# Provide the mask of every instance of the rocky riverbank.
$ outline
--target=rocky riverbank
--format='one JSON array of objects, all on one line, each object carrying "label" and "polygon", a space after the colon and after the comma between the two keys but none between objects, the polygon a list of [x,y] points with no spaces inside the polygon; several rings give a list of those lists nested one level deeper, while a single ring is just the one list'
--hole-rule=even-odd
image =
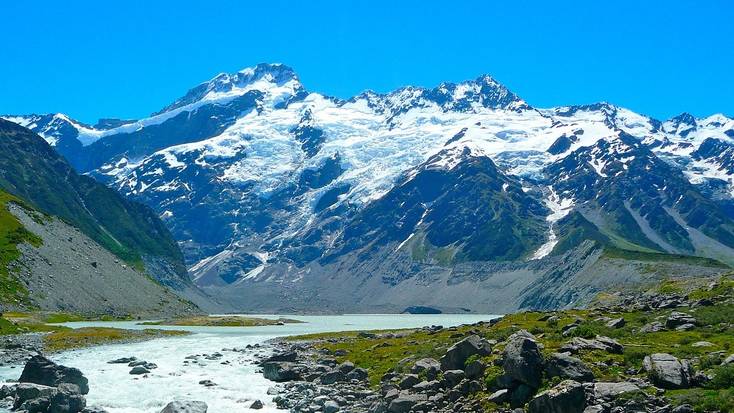
[{"label": "rocky riverbank", "polygon": [[689,289],[684,285],[664,285],[652,291],[606,297],[606,305],[584,310],[518,313],[488,322],[452,328],[437,326],[408,331],[323,334],[278,341],[275,355],[260,361],[264,377],[278,383],[271,391],[278,407],[295,412],[368,412],[372,413],[455,412],[605,413],[640,412],[671,413],[734,411],[734,280],[723,278],[701,288]]}]

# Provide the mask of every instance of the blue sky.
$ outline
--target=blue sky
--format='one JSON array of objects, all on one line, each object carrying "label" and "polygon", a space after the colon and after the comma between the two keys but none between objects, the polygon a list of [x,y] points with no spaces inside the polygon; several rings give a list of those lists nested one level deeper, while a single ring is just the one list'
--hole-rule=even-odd
[{"label": "blue sky", "polygon": [[685,111],[701,116],[719,112],[734,116],[734,2],[726,1],[565,1],[443,1],[276,1],[192,1],[113,1],[106,2],[8,1],[0,3],[0,59],[0,113],[63,112],[83,121],[93,122],[100,117],[139,118],[157,110],[184,94],[189,88],[221,72],[234,71],[262,62],[282,62],[294,68],[307,89],[345,98],[369,88],[383,93],[407,84],[433,86],[443,81],[462,81],[488,72],[535,107],[588,103],[605,100],[663,119]]}]

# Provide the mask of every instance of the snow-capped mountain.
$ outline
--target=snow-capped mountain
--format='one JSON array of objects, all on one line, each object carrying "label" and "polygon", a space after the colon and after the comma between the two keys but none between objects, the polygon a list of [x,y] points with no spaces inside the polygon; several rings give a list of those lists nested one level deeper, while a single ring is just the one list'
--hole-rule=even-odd
[{"label": "snow-capped mountain", "polygon": [[[608,103],[540,109],[533,107],[489,76],[430,88],[407,87],[383,94],[368,91],[345,101],[306,90],[293,70],[281,64],[261,64],[233,74],[222,74],[197,86],[170,105],[144,119],[132,121],[107,120],[91,127],[60,114],[4,117],[38,132],[77,168],[157,210],[181,244],[196,283],[230,299],[238,309],[299,309],[321,305],[332,310],[396,309],[418,304],[458,309],[451,297],[461,297],[467,308],[492,311],[534,306],[569,305],[587,298],[605,282],[614,283],[641,277],[644,261],[660,262],[661,271],[716,271],[721,262],[734,264],[734,174],[734,120],[721,114],[702,119],[684,114],[663,122]],[[428,288],[441,288],[442,297],[435,297]]]}]

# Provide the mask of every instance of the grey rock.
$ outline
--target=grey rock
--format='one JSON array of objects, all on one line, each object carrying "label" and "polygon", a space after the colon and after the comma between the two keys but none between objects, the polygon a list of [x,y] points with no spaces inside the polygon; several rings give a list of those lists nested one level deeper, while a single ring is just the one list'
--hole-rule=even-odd
[{"label": "grey rock", "polygon": [[295,362],[298,356],[295,351],[289,351],[281,353],[275,354],[265,359],[262,363],[271,362]]},{"label": "grey rock", "polygon": [[428,399],[424,396],[412,394],[406,394],[402,395],[391,401],[388,407],[388,412],[393,413],[406,413],[412,410],[413,406],[420,402],[427,400]]},{"label": "grey rock", "polygon": [[576,337],[561,347],[561,352],[569,352],[575,354],[584,350],[600,350],[615,354],[621,354],[625,348],[620,343],[608,337],[598,336],[594,339],[587,339],[579,337]]},{"label": "grey rock", "polygon": [[474,362],[468,363],[464,371],[467,378],[472,379],[477,379],[482,378],[486,369],[486,365],[482,362],[476,359]]},{"label": "grey rock", "polygon": [[345,373],[339,370],[332,370],[322,375],[320,379],[322,384],[327,385],[333,384],[339,382],[343,382],[347,380],[347,377]]},{"label": "grey rock", "polygon": [[142,366],[136,366],[131,369],[129,373],[131,375],[141,375],[150,373],[150,370],[149,370]]},{"label": "grey rock", "polygon": [[340,408],[339,404],[334,401],[330,400],[324,403],[323,408],[324,413],[334,413],[339,412]]},{"label": "grey rock", "polygon": [[627,382],[596,382],[593,386],[593,393],[596,399],[613,399],[622,394],[631,393],[636,393],[642,391],[639,387],[633,383]]},{"label": "grey rock", "polygon": [[664,330],[664,326],[662,323],[655,321],[657,322],[652,322],[647,324],[642,327],[638,330],[642,333],[649,333],[658,332]]},{"label": "grey rock", "polygon": [[734,354],[732,354],[725,358],[721,364],[724,365],[734,364]]},{"label": "grey rock", "polygon": [[350,380],[366,381],[368,378],[368,371],[364,369],[360,368],[355,368],[347,374],[347,379]]},{"label": "grey rock", "polygon": [[355,366],[352,362],[347,361],[337,366],[337,369],[343,373],[346,374],[353,370],[354,370]]},{"label": "grey rock", "polygon": [[126,364],[131,363],[138,360],[137,359],[136,357],[122,357],[124,358],[120,358],[106,362],[109,364]]},{"label": "grey rock", "polygon": [[672,413],[694,413],[694,409],[691,405],[687,404],[683,404],[674,408],[671,412]]},{"label": "grey rock", "polygon": [[524,406],[527,402],[531,400],[534,393],[536,389],[529,386],[523,383],[518,386],[511,391],[510,398],[510,404],[512,408],[520,407]]},{"label": "grey rock", "polygon": [[445,371],[449,370],[464,369],[466,360],[473,355],[486,356],[490,354],[491,350],[489,343],[485,340],[481,339],[478,335],[472,335],[458,342],[451,346],[440,360],[441,370]]},{"label": "grey rock", "polygon": [[510,400],[510,393],[508,389],[501,389],[497,391],[496,391],[489,396],[488,399],[491,402],[497,404],[502,404]]},{"label": "grey rock", "polygon": [[438,374],[441,368],[440,362],[432,358],[424,358],[415,362],[411,369],[411,373],[418,374],[425,372],[426,376],[430,379],[434,379]]},{"label": "grey rock", "polygon": [[262,364],[263,370],[263,374],[266,379],[277,382],[283,382],[296,380],[300,380],[301,376],[292,363],[288,362],[267,362]]},{"label": "grey rock", "polygon": [[543,358],[538,345],[536,341],[523,333],[520,334],[516,333],[509,337],[503,354],[503,367],[505,374],[515,380],[525,384],[535,389],[539,388],[542,380],[543,364]]},{"label": "grey rock", "polygon": [[208,407],[206,403],[202,401],[172,401],[162,409],[160,413],[207,413]]},{"label": "grey rock", "polygon": [[54,387],[46,386],[33,383],[20,383],[11,390],[14,395],[14,408],[17,409],[25,402],[30,400],[42,398],[50,401],[50,399],[59,391]]},{"label": "grey rock", "polygon": [[660,387],[668,389],[684,389],[690,386],[693,373],[689,363],[685,360],[682,361],[671,355],[666,353],[656,353],[646,357],[643,361],[643,366],[653,383]]},{"label": "grey rock", "polygon": [[621,318],[616,318],[611,320],[606,323],[607,328],[613,328],[615,329],[622,328],[626,323],[625,319],[620,317]]},{"label": "grey rock", "polygon": [[582,384],[572,380],[565,380],[556,386],[537,395],[528,403],[528,413],[583,413],[585,406],[585,393]]},{"label": "grey rock", "polygon": [[448,382],[450,386],[454,386],[463,380],[465,377],[464,371],[460,370],[448,370],[443,373],[444,379]]},{"label": "grey rock", "polygon": [[546,373],[549,378],[558,377],[584,382],[593,381],[594,375],[590,368],[587,367],[580,359],[570,356],[565,353],[552,353],[546,361],[545,369]]},{"label": "grey rock", "polygon": [[673,311],[667,318],[665,323],[665,327],[669,329],[674,329],[683,325],[690,324],[695,325],[697,322],[695,318],[688,314],[680,312]]},{"label": "grey rock", "polygon": [[82,394],[87,394],[89,391],[88,380],[78,369],[59,365],[48,359],[40,355],[30,358],[26,364],[19,380],[22,383],[32,383],[55,387],[62,383],[69,383],[76,384],[79,388]]},{"label": "grey rock", "polygon": [[249,406],[249,410],[250,409],[258,410],[263,408],[264,406],[264,405],[261,400],[256,400]]},{"label": "grey rock", "polygon": [[407,389],[411,388],[422,381],[420,379],[417,375],[412,374],[408,374],[403,377],[398,384],[399,388],[403,389]]},{"label": "grey rock", "polygon": [[80,390],[77,385],[65,383],[59,386],[57,392],[51,397],[48,410],[49,413],[80,413],[86,406],[86,401],[83,395],[80,394]]}]

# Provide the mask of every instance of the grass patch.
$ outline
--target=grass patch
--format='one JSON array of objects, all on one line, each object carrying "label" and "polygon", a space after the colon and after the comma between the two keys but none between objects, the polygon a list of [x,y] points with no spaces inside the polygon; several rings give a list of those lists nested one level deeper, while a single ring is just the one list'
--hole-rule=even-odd
[{"label": "grass patch", "polygon": [[138,330],[131,330],[111,328],[93,327],[88,328],[70,329],[66,328],[60,329],[44,336],[43,341],[45,350],[49,352],[55,352],[88,347],[98,345],[120,343],[135,341],[141,341],[164,337],[179,336],[188,334],[187,332],[177,331],[168,331],[152,329]]},{"label": "grass patch", "polygon": [[29,209],[22,201],[0,190],[0,302],[18,305],[30,305],[27,289],[14,273],[11,264],[21,256],[18,244],[27,243],[37,247],[42,244],[42,240],[37,236],[26,229],[15,216],[8,211],[8,204],[12,202],[30,210],[33,217],[37,214]]},{"label": "grass patch", "polygon": [[284,318],[269,319],[253,317],[231,316],[195,316],[191,317],[139,323],[143,325],[188,326],[205,326],[228,327],[247,327],[262,326],[279,325],[295,323],[300,323],[302,321]]}]

